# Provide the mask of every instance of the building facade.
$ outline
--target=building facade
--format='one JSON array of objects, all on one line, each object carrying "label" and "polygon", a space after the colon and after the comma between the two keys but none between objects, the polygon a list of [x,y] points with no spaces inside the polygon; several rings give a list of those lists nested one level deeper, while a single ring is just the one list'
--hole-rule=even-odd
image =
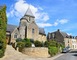
[{"label": "building facade", "polygon": [[18,27],[13,25],[8,25],[7,28],[7,33],[6,31],[7,38],[9,42],[16,42],[14,41],[18,38],[23,38],[21,39],[28,38],[34,41],[37,40],[42,41],[40,42],[45,42],[46,40],[46,36],[45,32],[43,28],[39,28],[36,23],[35,21],[35,17],[32,13],[29,7],[25,14],[20,20],[19,26]]},{"label": "building facade", "polygon": [[54,32],[48,33],[47,38],[49,40],[53,40],[57,41],[57,42],[65,45],[65,47],[70,47],[72,49],[77,49],[77,38],[76,38],[73,36],[68,35],[67,33],[63,32],[58,29],[58,30]]}]

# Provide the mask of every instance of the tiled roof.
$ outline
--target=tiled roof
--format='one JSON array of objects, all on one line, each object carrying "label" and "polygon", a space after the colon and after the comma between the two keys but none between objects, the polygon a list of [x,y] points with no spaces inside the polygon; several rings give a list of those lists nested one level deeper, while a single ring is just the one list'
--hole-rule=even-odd
[{"label": "tiled roof", "polygon": [[39,28],[39,34],[41,34],[46,35],[44,29],[45,28]]},{"label": "tiled roof", "polygon": [[[16,27],[17,29],[17,26],[9,24],[7,24],[7,31],[11,32],[12,33],[13,32]],[[39,28],[39,34],[41,34],[46,35],[44,29],[45,28]]]},{"label": "tiled roof", "polygon": [[59,32],[61,33],[63,37],[67,37],[68,36],[67,33],[63,32]]},{"label": "tiled roof", "polygon": [[9,24],[7,24],[7,31],[11,32],[12,33],[13,32],[16,27],[17,29],[17,26]]},{"label": "tiled roof", "polygon": [[30,8],[28,8],[25,14],[26,15],[28,15],[34,17],[34,16]]}]

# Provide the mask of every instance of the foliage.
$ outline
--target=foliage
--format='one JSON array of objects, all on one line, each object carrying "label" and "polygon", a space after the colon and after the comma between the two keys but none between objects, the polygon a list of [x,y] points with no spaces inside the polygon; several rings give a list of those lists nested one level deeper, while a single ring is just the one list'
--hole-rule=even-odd
[{"label": "foliage", "polygon": [[23,40],[21,38],[17,38],[16,41],[17,42],[19,42]]},{"label": "foliage", "polygon": [[44,46],[47,47],[48,47],[49,53],[52,57],[53,56],[56,55],[56,54],[61,52],[61,49],[59,48],[64,48],[64,45],[55,41],[56,40],[51,40],[49,41],[45,41]]},{"label": "foliage", "polygon": [[31,47],[31,44],[30,39],[26,38],[21,41],[25,43],[25,47]]},{"label": "foliage", "polygon": [[17,44],[20,44],[18,46],[19,48],[21,43],[21,46],[23,44],[25,45],[20,47],[32,47],[31,46],[31,44],[30,39],[26,38],[22,39],[18,38],[19,39],[16,39]]},{"label": "foliage", "polygon": [[22,48],[26,47],[25,46],[25,43],[23,42],[18,42],[17,45],[17,47]]},{"label": "foliage", "polygon": [[4,56],[4,50],[3,52],[0,48],[0,58]]},{"label": "foliage", "polygon": [[56,47],[51,46],[53,47],[49,47],[49,54],[52,56],[56,55],[58,52],[58,48]]},{"label": "foliage", "polygon": [[45,47],[48,47],[49,46],[49,42],[47,41],[45,41],[44,44]]},{"label": "foliage", "polygon": [[4,7],[0,10],[0,56],[1,58],[4,54],[4,53],[6,46],[6,29],[7,23],[6,10],[6,6],[2,6]]},{"label": "foliage", "polygon": [[42,42],[41,42],[37,40],[35,42],[34,40],[35,47],[42,47]]},{"label": "foliage", "polygon": [[56,42],[57,43],[55,40],[51,40],[50,42],[49,40],[49,46],[56,46]]}]

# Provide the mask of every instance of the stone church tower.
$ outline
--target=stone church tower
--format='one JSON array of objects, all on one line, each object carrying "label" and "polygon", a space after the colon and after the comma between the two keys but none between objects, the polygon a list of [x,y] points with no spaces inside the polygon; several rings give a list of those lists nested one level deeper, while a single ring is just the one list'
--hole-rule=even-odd
[{"label": "stone church tower", "polygon": [[45,42],[46,40],[46,36],[45,32],[43,28],[39,28],[35,22],[35,17],[32,13],[30,9],[31,8],[28,8],[25,14],[20,20],[19,26],[18,27],[13,25],[8,24],[7,27],[7,33],[6,31],[7,35],[6,33],[7,37],[9,37],[8,41],[11,43],[14,43],[15,42],[17,38],[23,38],[21,39],[28,38],[32,40],[38,40],[42,42]]},{"label": "stone church tower", "polygon": [[33,14],[30,9],[29,7],[25,14],[20,20],[19,28],[20,36],[22,39],[27,38],[33,39],[34,40],[38,40],[39,29],[35,22],[35,18]]}]

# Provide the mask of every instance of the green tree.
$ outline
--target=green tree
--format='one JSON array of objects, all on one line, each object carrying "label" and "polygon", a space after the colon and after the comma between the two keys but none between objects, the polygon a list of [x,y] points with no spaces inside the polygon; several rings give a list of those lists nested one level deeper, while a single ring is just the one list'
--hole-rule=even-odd
[{"label": "green tree", "polygon": [[3,6],[0,10],[0,56],[1,58],[4,54],[6,47],[6,29],[7,23],[6,10],[6,6]]},{"label": "green tree", "polygon": [[35,47],[42,47],[42,42],[41,42],[37,40],[35,42],[34,40]]}]

